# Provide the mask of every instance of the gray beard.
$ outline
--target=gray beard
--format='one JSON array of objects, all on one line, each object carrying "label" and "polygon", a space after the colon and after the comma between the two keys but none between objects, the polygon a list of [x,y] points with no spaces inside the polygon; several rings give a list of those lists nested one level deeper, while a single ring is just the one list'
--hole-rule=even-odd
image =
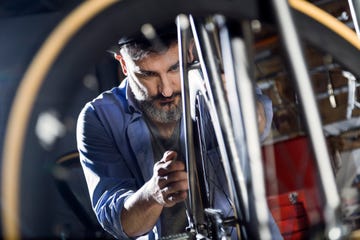
[{"label": "gray beard", "polygon": [[169,123],[177,121],[181,118],[182,114],[182,105],[181,103],[177,105],[173,105],[170,110],[165,111],[156,107],[154,103],[154,99],[149,97],[146,91],[140,87],[138,83],[133,79],[129,76],[129,84],[131,91],[138,106],[148,119],[154,121],[162,123]]},{"label": "gray beard", "polygon": [[143,113],[147,116],[150,120],[162,123],[169,123],[177,121],[181,118],[182,114],[182,105],[180,104],[172,106],[170,110],[165,111],[161,109],[158,109],[154,104],[153,100],[146,100],[142,101],[138,101],[138,104]]}]

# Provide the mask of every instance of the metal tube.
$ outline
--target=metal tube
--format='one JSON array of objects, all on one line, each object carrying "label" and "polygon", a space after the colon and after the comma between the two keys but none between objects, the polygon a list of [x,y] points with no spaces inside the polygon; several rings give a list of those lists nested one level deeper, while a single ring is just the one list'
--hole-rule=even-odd
[{"label": "metal tube", "polygon": [[360,30],[359,26],[360,18],[360,0],[348,0],[348,2],[352,18],[354,26],[356,32],[358,37],[360,38]]},{"label": "metal tube", "polygon": [[185,144],[185,158],[188,176],[188,180],[189,186],[187,206],[190,228],[196,228],[197,224],[197,218],[195,217],[197,212],[196,195],[193,190],[197,189],[196,180],[196,174],[195,170],[196,166],[195,157],[193,129],[192,121],[191,117],[190,96],[190,91],[188,77],[188,71],[187,60],[189,45],[189,22],[187,16],[183,15],[179,15],[177,18],[178,40],[179,48],[179,61],[181,80],[182,99],[183,113],[183,117]]}]

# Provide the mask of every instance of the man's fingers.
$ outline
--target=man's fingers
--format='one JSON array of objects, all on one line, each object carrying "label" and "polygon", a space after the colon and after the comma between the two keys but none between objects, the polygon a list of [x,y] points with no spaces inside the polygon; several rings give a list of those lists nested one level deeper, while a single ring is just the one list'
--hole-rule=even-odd
[{"label": "man's fingers", "polygon": [[166,205],[164,206],[167,207],[171,207],[175,205],[177,203],[183,201],[187,198],[187,191],[181,191],[171,194],[169,194],[165,200]]},{"label": "man's fingers", "polygon": [[169,195],[173,194],[177,192],[183,191],[187,191],[188,189],[188,184],[187,179],[185,179],[183,180],[170,183],[160,190],[165,198]]},{"label": "man's fingers", "polygon": [[168,175],[165,177],[166,179],[167,184],[171,184],[171,183],[180,181],[187,180],[187,172],[183,171],[176,171],[178,172],[173,172]]},{"label": "man's fingers", "polygon": [[154,182],[157,187],[156,194],[154,195],[157,202],[166,207],[172,206],[178,202],[185,200],[187,196],[188,186],[188,179],[187,174],[185,170],[185,164],[181,161],[176,161],[177,153],[174,151],[168,151],[164,153],[163,157],[160,161],[155,164],[154,169]]},{"label": "man's fingers", "polygon": [[180,171],[185,171],[185,166],[183,162],[179,161],[168,161],[166,162],[159,162],[155,168],[154,170],[158,172],[156,173],[160,176],[162,176],[170,174],[171,172]]},{"label": "man's fingers", "polygon": [[157,182],[158,180],[158,185],[160,188],[164,188],[169,185],[173,183],[175,183],[181,181],[186,181],[187,184],[187,182],[188,176],[187,178],[187,173],[183,171],[177,171],[179,172],[174,172],[164,176],[159,176]]},{"label": "man's fingers", "polygon": [[177,156],[177,152],[173,151],[166,151],[163,156],[161,160],[161,161],[165,161],[165,162],[167,161],[176,160]]}]

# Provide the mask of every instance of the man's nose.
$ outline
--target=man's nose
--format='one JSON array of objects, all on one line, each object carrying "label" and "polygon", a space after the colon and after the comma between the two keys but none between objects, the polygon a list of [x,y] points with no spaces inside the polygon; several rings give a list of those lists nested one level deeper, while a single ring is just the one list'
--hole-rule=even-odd
[{"label": "man's nose", "polygon": [[160,89],[159,89],[161,93],[164,97],[171,97],[173,94],[173,88],[172,84],[171,79],[170,79],[166,76],[162,76],[161,79]]}]

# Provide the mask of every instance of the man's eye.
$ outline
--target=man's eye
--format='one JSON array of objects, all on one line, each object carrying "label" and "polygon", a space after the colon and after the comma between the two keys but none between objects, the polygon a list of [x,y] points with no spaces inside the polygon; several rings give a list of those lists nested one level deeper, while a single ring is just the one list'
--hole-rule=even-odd
[{"label": "man's eye", "polygon": [[178,71],[179,69],[179,65],[178,64],[170,68],[170,71]]}]

